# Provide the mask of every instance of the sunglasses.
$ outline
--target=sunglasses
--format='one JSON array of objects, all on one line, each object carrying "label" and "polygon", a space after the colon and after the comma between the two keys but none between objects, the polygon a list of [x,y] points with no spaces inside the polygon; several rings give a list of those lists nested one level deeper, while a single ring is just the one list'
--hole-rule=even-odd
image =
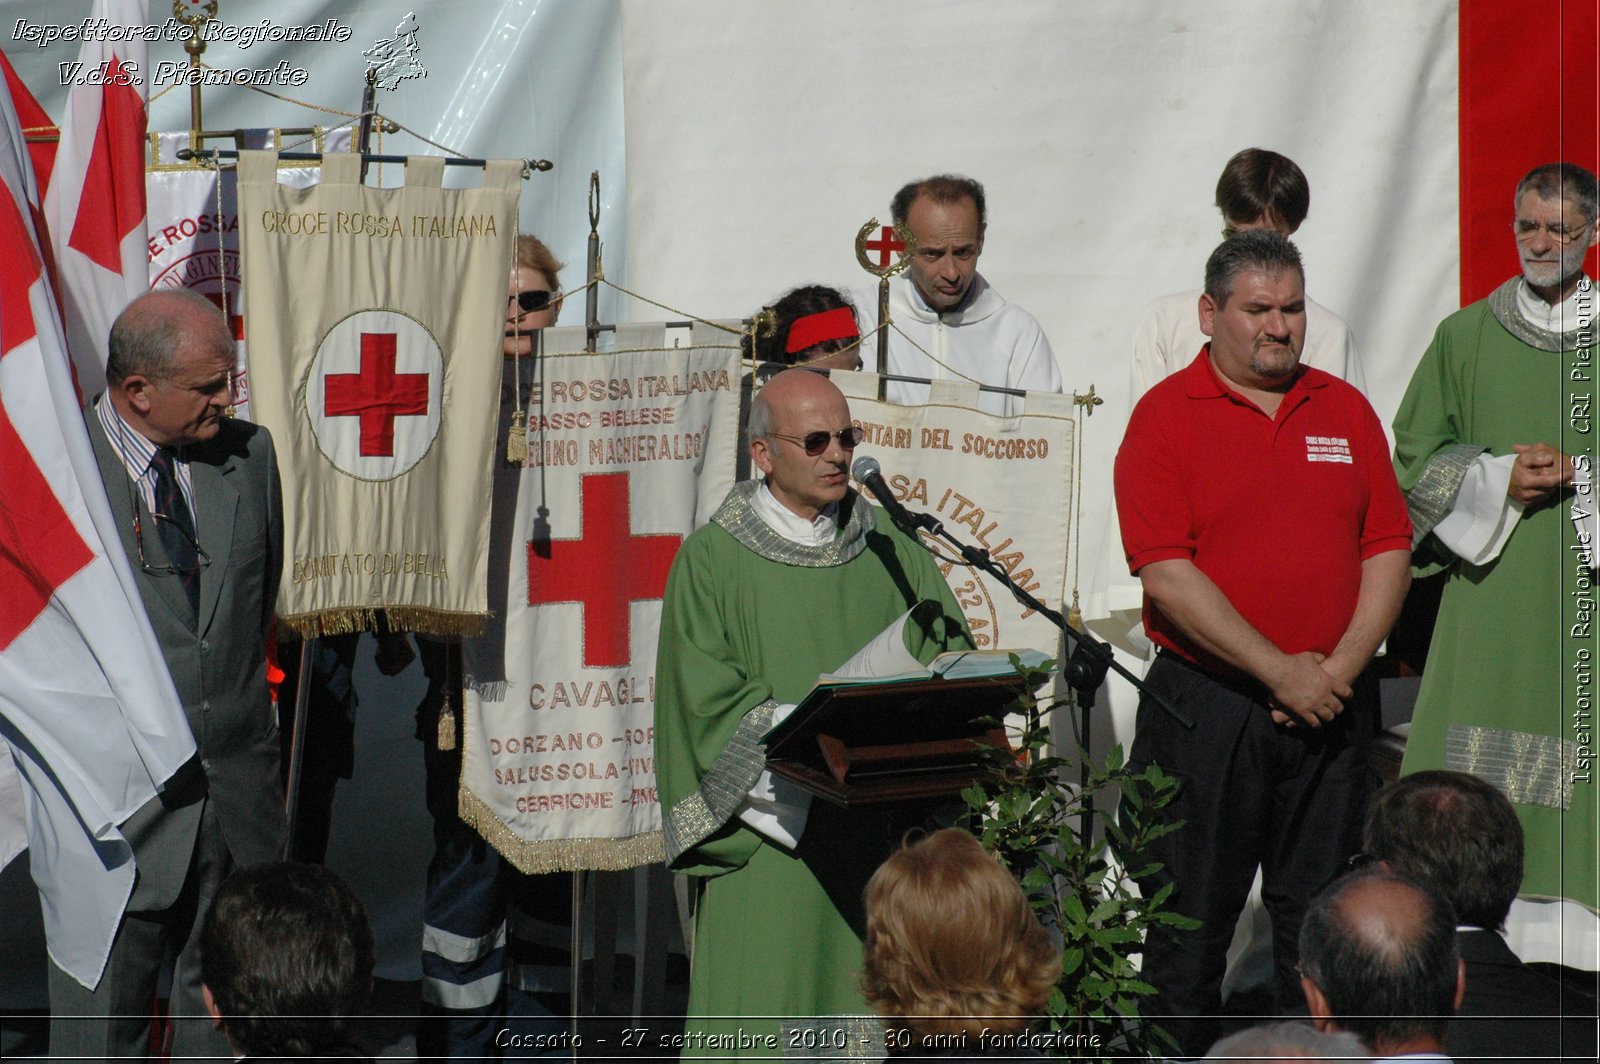
[{"label": "sunglasses", "polygon": [[526,290],[519,292],[514,296],[508,298],[508,303],[515,302],[523,314],[538,312],[546,309],[552,304],[552,293],[547,290]]},{"label": "sunglasses", "polygon": [[769,432],[768,436],[795,441],[801,444],[807,456],[814,457],[821,455],[827,450],[830,440],[837,439],[842,450],[851,451],[864,439],[864,429],[859,426],[850,426],[834,432],[818,430],[799,436],[774,432]]}]

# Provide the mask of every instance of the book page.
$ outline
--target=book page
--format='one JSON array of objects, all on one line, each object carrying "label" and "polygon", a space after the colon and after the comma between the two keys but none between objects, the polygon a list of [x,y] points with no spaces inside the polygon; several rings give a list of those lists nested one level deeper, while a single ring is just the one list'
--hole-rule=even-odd
[{"label": "book page", "polygon": [[925,677],[930,673],[906,648],[906,625],[912,611],[908,610],[867,643],[848,660],[832,672],[819,676],[818,684],[871,680]]}]

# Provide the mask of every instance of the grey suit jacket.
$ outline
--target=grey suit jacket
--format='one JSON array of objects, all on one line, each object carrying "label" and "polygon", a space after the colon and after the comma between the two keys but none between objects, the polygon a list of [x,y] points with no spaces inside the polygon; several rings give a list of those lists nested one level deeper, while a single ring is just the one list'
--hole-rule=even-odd
[{"label": "grey suit jacket", "polygon": [[187,602],[176,575],[144,571],[133,531],[133,513],[140,514],[144,559],[151,566],[165,565],[167,558],[154,523],[106,437],[97,414],[89,410],[86,419],[100,471],[143,602],[197,743],[199,763],[123,824],[123,832],[133,847],[139,876],[130,908],[161,909],[178,896],[193,850],[204,795],[211,801],[234,860],[241,865],[280,857],[287,830],[279,774],[279,736],[266,676],[266,637],[272,618],[282,566],[283,539],[281,493],[274,448],[268,430],[248,422],[224,418],[215,438],[185,449],[192,477],[198,543],[211,560],[200,576],[198,624],[191,627]]}]

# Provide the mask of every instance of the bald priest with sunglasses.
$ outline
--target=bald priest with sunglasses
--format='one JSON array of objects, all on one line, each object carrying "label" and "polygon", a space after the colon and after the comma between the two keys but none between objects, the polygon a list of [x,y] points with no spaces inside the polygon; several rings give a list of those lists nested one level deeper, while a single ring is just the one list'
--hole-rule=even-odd
[{"label": "bald priest with sunglasses", "polygon": [[148,1050],[151,1006],[163,957],[169,949],[178,956],[170,1009],[177,1023],[174,1056],[232,1057],[231,1049],[210,1025],[200,990],[198,934],[212,893],[231,868],[280,857],[287,829],[279,781],[279,739],[266,677],[265,642],[276,599],[283,545],[280,487],[274,449],[266,429],[228,416],[235,342],[220,311],[200,295],[177,288],[142,295],[121,313],[111,328],[106,390],[85,414],[96,459],[142,600],[198,748],[197,758],[156,798],[119,826],[133,850],[137,878],[105,969],[95,989],[87,989],[53,964],[49,976],[52,1054],[90,1059],[143,1058]]},{"label": "bald priest with sunglasses", "polygon": [[672,565],[663,603],[656,695],[656,757],[669,868],[692,877],[698,900],[686,1037],[697,1054],[753,1055],[740,1038],[776,1036],[784,1020],[870,1012],[859,992],[863,886],[894,843],[886,815],[833,807],[766,773],[760,737],[809,692],[820,674],[833,670],[920,600],[940,604],[939,619],[920,629],[911,650],[925,661],[946,648],[971,646],[960,611],[931,556],[849,487],[849,459],[861,437],[840,391],[821,372],[790,368],[771,379],[753,401],[749,425],[750,456],[763,478],[737,484],[708,524],[687,539]]}]

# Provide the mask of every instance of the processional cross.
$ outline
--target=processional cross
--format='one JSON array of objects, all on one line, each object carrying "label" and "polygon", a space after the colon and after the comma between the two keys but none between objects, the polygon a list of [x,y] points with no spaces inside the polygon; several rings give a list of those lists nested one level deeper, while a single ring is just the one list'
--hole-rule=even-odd
[{"label": "processional cross", "polygon": [[[881,226],[876,216],[860,227],[855,242],[857,261],[865,271],[879,278],[878,295],[878,329],[876,371],[881,375],[887,373],[887,349],[888,327],[892,324],[889,314],[889,279],[905,270],[916,250],[915,238],[903,223],[896,222],[891,226]],[[878,260],[875,264],[869,255],[869,251],[878,253]],[[874,230],[880,230],[878,237],[872,240],[868,239]],[[895,254],[899,255],[892,263],[889,258]],[[885,385],[880,384],[880,399]]]}]

